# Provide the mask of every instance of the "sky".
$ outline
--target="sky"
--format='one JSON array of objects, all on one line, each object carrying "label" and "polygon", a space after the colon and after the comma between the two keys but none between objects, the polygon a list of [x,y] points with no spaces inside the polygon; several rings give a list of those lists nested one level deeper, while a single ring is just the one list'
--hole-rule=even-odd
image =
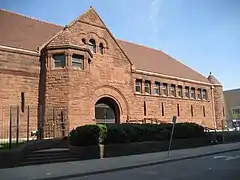
[{"label": "sky", "polygon": [[237,72],[240,67],[240,0],[117,0],[22,0],[0,0],[0,8],[15,12],[60,25],[67,25],[92,6],[93,6],[104,22],[116,38],[140,44],[163,51],[169,55],[202,74],[207,77],[210,72],[223,84],[224,90],[240,88],[240,79]]}]

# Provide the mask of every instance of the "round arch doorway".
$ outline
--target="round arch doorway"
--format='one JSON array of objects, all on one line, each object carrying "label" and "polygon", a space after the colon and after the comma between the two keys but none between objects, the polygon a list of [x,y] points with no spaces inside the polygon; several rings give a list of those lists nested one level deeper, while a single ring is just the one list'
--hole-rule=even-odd
[{"label": "round arch doorway", "polygon": [[104,123],[102,124],[111,123],[120,123],[120,111],[117,103],[112,98],[108,97],[103,97],[96,102],[95,107],[95,115],[96,123]]}]

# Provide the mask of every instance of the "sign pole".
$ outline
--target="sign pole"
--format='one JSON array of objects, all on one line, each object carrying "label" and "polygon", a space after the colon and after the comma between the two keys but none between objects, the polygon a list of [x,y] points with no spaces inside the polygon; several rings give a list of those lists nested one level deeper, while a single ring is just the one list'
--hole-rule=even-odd
[{"label": "sign pole", "polygon": [[177,119],[177,117],[175,116],[173,116],[172,123],[173,123],[172,128],[170,139],[168,150],[168,158],[170,155],[170,153],[172,141],[174,130]]}]

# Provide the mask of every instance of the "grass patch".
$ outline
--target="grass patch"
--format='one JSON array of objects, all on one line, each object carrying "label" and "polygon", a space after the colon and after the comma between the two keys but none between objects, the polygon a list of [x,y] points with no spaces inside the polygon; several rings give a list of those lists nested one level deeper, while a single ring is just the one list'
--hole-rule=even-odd
[{"label": "grass patch", "polygon": [[18,144],[15,142],[13,142],[11,148],[10,148],[10,144],[8,143],[0,144],[0,150],[4,149],[12,149],[17,148],[25,144],[27,142],[19,142]]}]

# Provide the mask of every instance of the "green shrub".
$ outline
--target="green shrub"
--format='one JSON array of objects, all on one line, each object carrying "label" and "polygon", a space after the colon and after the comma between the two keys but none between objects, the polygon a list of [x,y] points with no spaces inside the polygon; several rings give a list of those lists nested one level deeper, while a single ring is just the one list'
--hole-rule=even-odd
[{"label": "green shrub", "polygon": [[201,126],[197,124],[193,123],[177,123],[175,126],[175,128],[173,138],[175,139],[192,138],[199,138],[204,136],[205,135],[204,132],[204,127]]},{"label": "green shrub", "polygon": [[95,124],[97,125],[86,125],[78,127],[74,130],[71,131],[70,136],[70,141],[72,145],[78,146],[95,145],[100,144],[98,143],[103,143],[107,135],[107,129],[105,125]]},{"label": "green shrub", "polygon": [[[172,128],[172,124],[167,123],[165,124],[118,124],[96,125],[89,125],[81,126],[71,132],[70,137],[71,143],[78,146],[83,145],[96,145],[100,143],[106,144],[127,143],[135,142],[152,141],[165,141],[170,139],[171,132]],[[203,127],[197,124],[193,123],[177,123],[175,126],[175,130],[173,136],[174,139],[199,138],[204,137],[205,135]]]}]

